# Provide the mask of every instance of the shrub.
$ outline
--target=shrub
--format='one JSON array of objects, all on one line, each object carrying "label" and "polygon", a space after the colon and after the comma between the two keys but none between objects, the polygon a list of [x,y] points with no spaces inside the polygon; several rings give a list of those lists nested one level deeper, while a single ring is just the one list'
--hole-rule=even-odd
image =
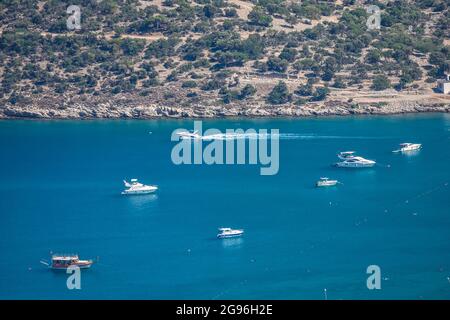
[{"label": "shrub", "polygon": [[337,88],[345,88],[347,87],[342,77],[336,77],[336,78],[333,84],[332,83],[332,87]]},{"label": "shrub", "polygon": [[298,86],[297,90],[294,92],[298,95],[303,96],[312,96],[313,94],[313,89],[311,84],[309,83],[307,84]]},{"label": "shrub", "polygon": [[387,89],[391,87],[391,83],[389,79],[386,76],[382,75],[378,75],[373,79],[371,88],[374,90],[379,91]]},{"label": "shrub", "polygon": [[255,87],[249,84],[247,84],[247,85],[243,87],[238,98],[242,100],[246,98],[254,95],[257,91]]},{"label": "shrub", "polygon": [[236,9],[232,8],[226,8],[224,12],[226,17],[231,18],[239,16],[237,14],[237,13]]},{"label": "shrub", "polygon": [[292,97],[285,82],[281,81],[278,82],[278,83],[272,90],[269,94],[267,98],[267,101],[272,104],[283,104],[291,101]]},{"label": "shrub", "polygon": [[164,98],[165,99],[167,100],[175,98],[175,94],[171,92],[167,92],[163,94]]},{"label": "shrub", "polygon": [[209,81],[202,86],[201,89],[205,91],[210,91],[219,89],[223,86],[223,82],[217,79],[213,79]]},{"label": "shrub", "polygon": [[188,80],[188,81],[183,82],[182,87],[185,88],[193,88],[197,87],[197,83],[196,82],[192,80]]},{"label": "shrub", "polygon": [[267,64],[268,70],[282,73],[286,72],[286,71],[288,67],[288,63],[287,61],[280,58],[274,57],[270,57],[267,62]]},{"label": "shrub", "polygon": [[311,99],[311,101],[320,101],[325,100],[325,99],[329,93],[329,89],[326,87],[317,87]]},{"label": "shrub", "polygon": [[297,54],[297,50],[293,48],[284,48],[278,57],[289,62],[293,62],[294,61]]},{"label": "shrub", "polygon": [[272,21],[272,17],[266,14],[265,13],[263,9],[261,7],[255,6],[252,10],[248,15],[248,18],[251,24],[257,25],[259,26],[268,27],[271,25]]}]

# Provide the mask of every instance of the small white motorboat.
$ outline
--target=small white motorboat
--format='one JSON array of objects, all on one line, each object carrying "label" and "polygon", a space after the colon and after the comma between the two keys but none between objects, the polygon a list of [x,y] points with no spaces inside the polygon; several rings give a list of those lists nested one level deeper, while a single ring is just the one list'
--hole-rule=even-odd
[{"label": "small white motorboat", "polygon": [[131,179],[130,183],[124,180],[125,187],[129,188],[124,190],[122,193],[124,195],[132,195],[147,194],[155,192],[158,188],[157,186],[151,185],[145,185],[141,183],[136,179]]},{"label": "small white motorboat", "polygon": [[176,133],[177,135],[181,137],[181,139],[202,139],[202,136],[197,132],[199,131],[188,132],[190,131],[182,131],[184,132],[180,132]]},{"label": "small white motorboat", "polygon": [[375,161],[366,159],[362,157],[357,156],[353,156],[350,158],[348,158],[341,162],[336,163],[337,168],[338,167],[349,168],[364,168],[373,167],[376,163]]},{"label": "small white motorboat", "polygon": [[323,187],[334,186],[339,183],[338,182],[337,180],[330,180],[329,178],[325,177],[321,177],[319,181],[317,181],[316,186],[319,187]]},{"label": "small white motorboat", "polygon": [[400,149],[392,151],[395,153],[404,152],[415,151],[420,149],[421,148],[421,144],[411,143],[404,143],[400,144]]},{"label": "small white motorboat", "polygon": [[219,228],[219,233],[217,236],[218,239],[227,238],[237,237],[241,236],[244,232],[244,230],[240,229],[223,228]]}]

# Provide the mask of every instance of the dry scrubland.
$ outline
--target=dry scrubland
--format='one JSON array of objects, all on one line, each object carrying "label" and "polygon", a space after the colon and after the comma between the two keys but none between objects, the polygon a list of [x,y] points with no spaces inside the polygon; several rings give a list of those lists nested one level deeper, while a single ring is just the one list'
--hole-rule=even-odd
[{"label": "dry scrubland", "polygon": [[[433,111],[449,112],[450,96],[435,92],[436,81],[450,71],[450,23],[449,2],[444,0],[394,1],[365,1],[201,0],[193,1],[167,0],[143,1],[139,0],[21,1],[5,0],[0,3],[0,117],[61,118],[118,118],[248,116],[297,116],[334,114],[389,113]],[[71,3],[81,7],[81,30],[69,31],[66,26],[67,8]],[[368,31],[366,6],[376,4],[381,10],[381,29]]]}]

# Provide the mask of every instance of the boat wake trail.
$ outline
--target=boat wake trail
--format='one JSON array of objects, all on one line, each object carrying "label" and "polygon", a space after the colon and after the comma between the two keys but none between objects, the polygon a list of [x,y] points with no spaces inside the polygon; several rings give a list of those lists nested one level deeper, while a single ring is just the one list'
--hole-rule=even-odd
[{"label": "boat wake trail", "polygon": [[272,137],[280,137],[280,134],[276,134],[264,133],[265,134],[257,133],[225,133],[223,134],[219,134],[205,135],[200,138],[203,140],[232,140],[247,139],[251,140],[262,139],[268,139]]},{"label": "boat wake trail", "polygon": [[229,140],[250,139],[248,140],[257,139],[264,139],[277,138],[281,140],[303,140],[326,139],[383,139],[387,137],[380,137],[358,136],[348,136],[326,135],[309,134],[291,133],[281,133],[277,134],[265,133],[224,133],[220,134],[216,134],[200,136],[202,140]]},{"label": "boat wake trail", "polygon": [[325,135],[309,134],[287,133],[283,133],[285,134],[280,134],[280,138],[289,139],[307,140],[322,139],[359,139],[363,140],[370,139],[385,139],[386,137],[361,136],[353,136],[331,135]]}]

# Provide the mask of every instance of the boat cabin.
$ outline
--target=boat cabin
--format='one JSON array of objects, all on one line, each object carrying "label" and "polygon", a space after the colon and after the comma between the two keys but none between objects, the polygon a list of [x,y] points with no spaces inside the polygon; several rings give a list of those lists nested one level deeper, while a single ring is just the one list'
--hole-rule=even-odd
[{"label": "boat cabin", "polygon": [[52,258],[52,267],[67,267],[73,264],[76,264],[79,260],[79,259],[78,255],[53,255]]}]

